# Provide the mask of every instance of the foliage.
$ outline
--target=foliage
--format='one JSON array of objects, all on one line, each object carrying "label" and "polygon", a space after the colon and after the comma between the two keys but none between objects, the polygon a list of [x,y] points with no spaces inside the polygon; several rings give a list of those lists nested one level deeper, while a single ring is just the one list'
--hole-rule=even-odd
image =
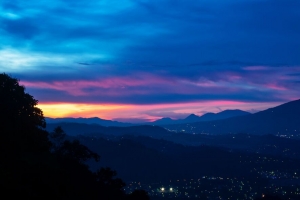
[{"label": "foliage", "polygon": [[32,96],[25,92],[25,86],[20,86],[18,80],[10,77],[6,74],[0,74],[0,134],[1,132],[0,139],[1,150],[8,150],[17,154],[21,152],[32,151],[40,152],[42,151],[46,151],[50,148],[50,143],[48,139],[48,133],[41,129],[46,127],[46,125],[43,113],[40,109],[36,107],[38,101],[32,97]]},{"label": "foliage", "polygon": [[7,74],[0,74],[0,97],[1,95],[0,103],[1,115],[0,115],[2,123],[3,121],[7,122],[2,124],[1,128],[10,128],[17,129],[21,130],[25,128],[30,129],[38,127],[45,128],[46,124],[43,116],[43,112],[38,108],[37,109],[38,100],[34,99],[32,96],[25,92],[25,87],[19,85],[19,81],[17,79],[9,77]]},{"label": "foliage", "polygon": [[50,135],[44,129],[46,125],[43,113],[40,109],[36,107],[38,103],[33,97],[25,92],[25,86],[20,86],[18,80],[5,74],[0,74],[0,178],[0,186],[2,191],[2,195],[12,199],[21,195],[25,199],[35,198],[39,199],[43,198],[54,199],[131,199],[130,196],[125,194],[122,189],[125,185],[121,179],[115,178],[116,172],[108,168],[98,170],[96,173],[92,173],[84,163],[89,159],[99,160],[99,155],[93,152],[77,140],[69,141],[64,139],[66,135],[60,127],[55,128]]},{"label": "foliage", "polygon": [[64,157],[64,159],[68,159],[77,161],[79,163],[83,163],[89,159],[93,158],[95,161],[99,161],[99,155],[93,152],[85,146],[81,144],[80,143],[78,140],[70,141],[66,140],[68,141],[64,141],[62,145],[57,150],[55,153],[60,156]]}]

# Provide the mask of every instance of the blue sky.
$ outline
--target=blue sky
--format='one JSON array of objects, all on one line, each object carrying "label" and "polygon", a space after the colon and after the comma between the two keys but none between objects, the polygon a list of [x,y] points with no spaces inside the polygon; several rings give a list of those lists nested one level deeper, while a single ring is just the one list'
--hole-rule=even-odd
[{"label": "blue sky", "polygon": [[[197,103],[207,105],[207,110],[192,108],[199,114],[216,109],[216,103],[212,103],[210,110],[208,102],[237,102],[237,108],[241,108],[238,103],[246,103],[248,110],[255,109],[250,103],[268,106],[300,98],[300,1],[296,0],[180,0],[92,0],[88,1],[54,0],[49,1],[37,0],[26,1],[10,0],[2,0],[0,4],[0,67],[1,71],[19,78],[26,87],[27,91],[39,99],[41,105],[65,103],[73,104],[110,105],[136,105],[135,114],[129,114],[128,118],[146,117],[138,114],[146,112],[139,106],[155,105],[163,111],[155,114],[148,110],[147,119],[171,115],[175,118],[187,114],[189,105]],[[172,112],[164,111],[162,105],[182,105],[186,104],[184,111],[174,107]],[[117,118],[116,114],[104,117]]]}]

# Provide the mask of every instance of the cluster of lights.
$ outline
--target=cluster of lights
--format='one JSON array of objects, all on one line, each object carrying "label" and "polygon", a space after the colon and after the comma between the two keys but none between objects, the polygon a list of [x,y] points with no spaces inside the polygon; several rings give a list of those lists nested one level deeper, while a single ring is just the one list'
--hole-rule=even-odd
[{"label": "cluster of lights", "polygon": [[[164,192],[165,190],[164,186],[163,188],[162,186],[161,191]],[[169,191],[172,192],[173,190],[173,188],[170,188]]]}]

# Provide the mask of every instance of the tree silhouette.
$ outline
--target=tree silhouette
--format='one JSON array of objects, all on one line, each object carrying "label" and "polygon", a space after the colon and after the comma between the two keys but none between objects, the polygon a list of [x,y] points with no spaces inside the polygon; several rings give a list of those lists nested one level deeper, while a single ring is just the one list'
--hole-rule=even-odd
[{"label": "tree silhouette", "polygon": [[96,172],[95,175],[96,175],[96,179],[99,185],[99,188],[101,188],[101,192],[103,196],[104,196],[108,199],[121,199],[123,196],[124,198],[124,193],[122,190],[122,189],[125,185],[125,184],[121,179],[117,178],[115,178],[116,174],[117,174],[116,171],[112,170],[109,168],[102,168]]},{"label": "tree silhouette", "polygon": [[17,79],[9,77],[8,75],[3,73],[4,74],[0,74],[0,135],[0,144],[2,150],[8,150],[12,152],[17,153],[29,151],[46,151],[50,148],[50,143],[48,139],[48,134],[46,131],[42,130],[46,125],[43,113],[40,109],[36,107],[38,103],[38,101],[32,97],[32,96],[25,92],[25,87],[19,85],[19,81]]},{"label": "tree silhouette", "polygon": [[49,157],[49,149],[51,145],[50,141],[48,139],[48,133],[43,129],[46,125],[43,113],[40,109],[36,107],[39,102],[26,92],[25,91],[25,86],[20,86],[18,80],[4,73],[0,75],[0,173],[1,177],[0,182],[0,187],[11,196],[20,192],[24,194],[24,196],[35,196],[38,192],[37,188],[41,186],[46,179],[46,177],[42,181],[38,181],[40,177],[45,177],[45,164]]},{"label": "tree silhouette", "polygon": [[85,146],[81,144],[80,143],[78,140],[69,141],[67,140],[59,147],[55,153],[61,156],[65,159],[75,160],[77,162],[82,164],[89,159],[94,159],[95,161],[99,161],[100,158],[98,154],[95,153]]},{"label": "tree silhouette", "polygon": [[50,141],[52,142],[51,151],[54,152],[58,151],[61,147],[64,141],[65,141],[66,135],[66,134],[63,129],[59,126],[55,128],[49,135]]},{"label": "tree silhouette", "polygon": [[[44,129],[46,125],[43,113],[37,106],[38,101],[25,92],[25,87],[19,85],[19,81],[4,73],[0,75],[0,184],[1,192],[0,197],[12,199],[16,198],[20,195],[25,199],[39,199],[47,197],[48,199],[130,199],[131,195],[126,195],[122,189],[125,185],[121,179],[115,178],[116,172],[108,168],[102,168],[95,173],[91,172],[85,162],[86,160],[91,159],[99,160],[100,156],[92,151],[77,140],[69,141],[64,139],[66,135],[60,127],[55,128],[53,132],[49,135]],[[48,134],[52,142],[48,139]]]}]

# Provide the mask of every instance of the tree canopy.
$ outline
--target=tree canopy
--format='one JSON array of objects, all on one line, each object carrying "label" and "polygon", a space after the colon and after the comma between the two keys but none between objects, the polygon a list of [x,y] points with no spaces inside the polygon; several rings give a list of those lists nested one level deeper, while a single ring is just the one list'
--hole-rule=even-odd
[{"label": "tree canopy", "polygon": [[25,92],[25,87],[20,85],[18,80],[7,75],[3,73],[4,74],[0,74],[0,142],[2,150],[8,150],[17,153],[31,151],[39,151],[37,152],[46,151],[49,149],[50,145],[48,138],[48,133],[42,129],[46,127],[46,125],[42,110],[37,107],[38,101],[32,97],[32,96]]},{"label": "tree canopy", "polygon": [[31,198],[75,199],[132,199],[137,196],[140,199],[149,199],[147,193],[137,192],[132,195],[125,194],[122,188],[126,185],[121,179],[115,178],[116,172],[108,168],[103,168],[94,173],[88,167],[85,163],[86,160],[91,159],[99,160],[99,156],[77,140],[68,141],[64,139],[66,135],[62,129],[58,127],[50,134],[44,130],[46,125],[42,110],[37,107],[38,101],[29,94],[25,92],[25,87],[20,85],[18,80],[4,73],[0,75],[0,187],[2,191],[1,196],[13,198],[20,195],[24,198]]},{"label": "tree canopy", "polygon": [[0,74],[0,97],[1,95],[0,104],[0,119],[6,122],[5,125],[3,122],[1,128],[6,128],[2,126],[5,126],[10,129],[13,128],[19,129],[26,128],[45,128],[46,125],[42,110],[36,107],[39,101],[35,99],[32,96],[25,92],[25,87],[20,85],[18,80],[7,75],[3,73],[4,74]]}]

